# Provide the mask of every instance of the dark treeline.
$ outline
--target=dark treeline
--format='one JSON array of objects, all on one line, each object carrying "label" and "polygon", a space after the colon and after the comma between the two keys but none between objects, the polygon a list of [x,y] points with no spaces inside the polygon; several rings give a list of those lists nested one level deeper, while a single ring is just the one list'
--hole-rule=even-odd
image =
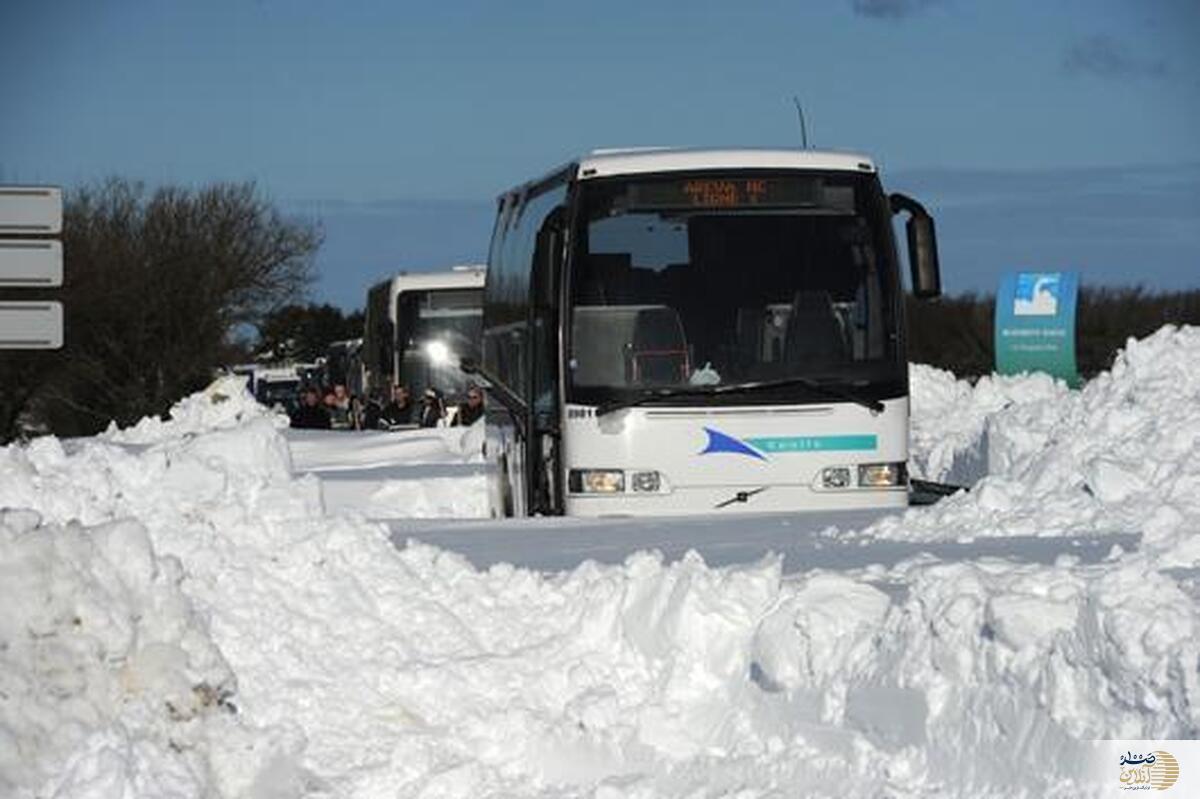
[{"label": "dark treeline", "polygon": [[167,186],[148,193],[141,185],[115,179],[72,191],[64,197],[64,286],[40,297],[28,292],[9,292],[6,299],[51,299],[63,302],[65,343],[61,351],[0,352],[0,441],[45,431],[64,436],[89,435],[105,428],[111,420],[125,426],[144,416],[163,414],[176,400],[210,383],[216,368],[240,356],[232,340],[233,331],[258,325],[275,309],[301,298],[313,275],[312,257],[321,241],[317,229],[282,218],[251,184],[216,184],[196,189]]},{"label": "dark treeline", "polygon": [[[1123,347],[1128,337],[1144,337],[1167,323],[1200,325],[1200,290],[1155,293],[1139,288],[1094,288],[1081,288],[1077,309],[1076,350],[1079,370],[1084,377],[1090,377],[1109,368],[1118,350]],[[948,369],[961,377],[973,377],[993,372],[993,326],[994,296],[965,294],[930,302],[908,300],[909,360]]]},{"label": "dark treeline", "polygon": [[327,354],[327,347],[334,341],[362,338],[363,334],[364,314],[360,309],[347,314],[331,304],[290,304],[268,313],[257,326],[259,338],[256,355],[261,360],[312,362]]}]

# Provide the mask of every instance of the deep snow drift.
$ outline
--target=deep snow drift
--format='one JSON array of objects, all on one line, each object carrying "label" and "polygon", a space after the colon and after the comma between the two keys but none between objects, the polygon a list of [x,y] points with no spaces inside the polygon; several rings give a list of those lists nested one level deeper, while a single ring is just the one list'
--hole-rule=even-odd
[{"label": "deep snow drift", "polygon": [[[325,477],[297,476],[281,420],[254,404],[237,381],[222,381],[177,406],[171,418],[77,442],[46,438],[0,450],[0,570],[6,613],[0,616],[0,796],[159,796],[1003,796],[1089,793],[1076,764],[1086,738],[1194,738],[1200,731],[1200,607],[1197,603],[1200,560],[1200,328],[1166,329],[1127,348],[1112,371],[1075,392],[1041,378],[991,378],[971,387],[931,368],[914,367],[914,471],[932,477],[987,472],[972,492],[837,536],[912,541],[1138,533],[1143,543],[1090,565],[1066,556],[1049,565],[990,558],[916,556],[894,564],[783,573],[778,558],[723,568],[641,552],[616,567],[585,563],[569,572],[542,574],[500,565],[480,572],[458,555],[418,544],[397,551],[383,527],[354,514],[324,513]],[[421,458],[445,463],[471,455],[448,437],[442,451],[426,440]],[[439,513],[438,490],[409,500],[426,515]],[[478,487],[458,487],[469,504]]]}]

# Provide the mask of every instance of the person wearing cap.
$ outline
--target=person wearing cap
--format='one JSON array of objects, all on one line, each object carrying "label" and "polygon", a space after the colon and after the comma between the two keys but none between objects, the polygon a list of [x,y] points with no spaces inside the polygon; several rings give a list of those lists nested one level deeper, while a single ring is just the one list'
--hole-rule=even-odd
[{"label": "person wearing cap", "polygon": [[425,389],[422,399],[419,418],[419,426],[423,428],[430,428],[437,427],[445,415],[445,408],[439,391],[433,387]]}]

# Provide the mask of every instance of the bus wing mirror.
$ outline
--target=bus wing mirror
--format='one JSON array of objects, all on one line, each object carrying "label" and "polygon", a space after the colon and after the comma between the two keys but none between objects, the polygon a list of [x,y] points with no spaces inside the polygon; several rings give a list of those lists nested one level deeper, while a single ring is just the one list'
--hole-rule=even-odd
[{"label": "bus wing mirror", "polygon": [[909,214],[906,226],[908,256],[912,277],[912,288],[915,296],[924,299],[936,298],[941,295],[940,274],[934,219],[919,202],[903,194],[893,193],[890,197],[890,203],[893,214],[903,211]]}]

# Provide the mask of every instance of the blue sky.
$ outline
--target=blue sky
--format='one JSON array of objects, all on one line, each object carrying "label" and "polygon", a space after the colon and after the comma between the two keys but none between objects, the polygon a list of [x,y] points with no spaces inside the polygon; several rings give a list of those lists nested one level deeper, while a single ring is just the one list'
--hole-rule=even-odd
[{"label": "blue sky", "polygon": [[400,268],[419,269],[485,257],[492,199],[502,189],[592,147],[648,144],[773,146],[798,143],[792,94],[805,104],[815,145],[868,151],[881,164],[888,186],[918,194],[938,215],[946,285],[952,290],[990,290],[1005,267],[1079,268],[1087,282],[1142,282],[1155,287],[1200,286],[1200,4],[1190,0],[1015,0],[1001,3],[960,0],[827,0],[823,2],[549,3],[193,2],[4,1],[0,15],[0,180],[70,186],[116,174],[156,183],[251,179],[290,212],[322,221],[326,235],[314,297],[354,308],[369,282]]}]

